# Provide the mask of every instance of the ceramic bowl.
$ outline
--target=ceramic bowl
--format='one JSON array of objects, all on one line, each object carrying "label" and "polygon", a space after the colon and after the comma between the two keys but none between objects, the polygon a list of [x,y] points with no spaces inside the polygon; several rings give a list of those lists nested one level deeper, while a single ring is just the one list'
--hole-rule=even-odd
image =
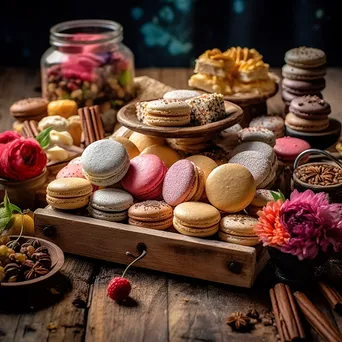
[{"label": "ceramic bowl", "polygon": [[[3,282],[0,284],[0,288],[2,287],[7,288],[22,287],[40,283],[46,280],[51,277],[59,271],[62,267],[64,263],[64,254],[62,250],[58,246],[51,242],[43,239],[30,236],[22,236],[21,239],[31,239],[38,240],[42,246],[47,248],[49,252],[51,258],[52,266],[51,270],[45,275],[34,279],[17,282],[7,283],[9,282]],[[10,239],[13,240],[17,238],[17,236],[10,236]]]},{"label": "ceramic bowl", "polygon": [[341,133],[341,124],[338,120],[331,118],[329,121],[329,127],[325,130],[321,132],[302,132],[294,130],[286,126],[286,135],[304,140],[308,142],[312,148],[316,148],[324,150],[333,145],[337,142]]}]

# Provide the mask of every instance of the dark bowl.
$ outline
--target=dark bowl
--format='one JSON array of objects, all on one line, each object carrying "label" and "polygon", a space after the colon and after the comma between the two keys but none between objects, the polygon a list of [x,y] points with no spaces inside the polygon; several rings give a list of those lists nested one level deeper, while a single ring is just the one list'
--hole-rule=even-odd
[{"label": "dark bowl", "polygon": [[[51,270],[45,275],[31,280],[27,280],[18,282],[3,282],[0,284],[0,288],[3,287],[9,288],[20,287],[24,287],[26,286],[40,283],[56,274],[62,267],[64,263],[64,254],[62,250],[58,246],[51,242],[43,239],[32,236],[22,236],[21,238],[28,240],[29,239],[34,239],[39,241],[42,246],[47,248],[49,252],[51,258],[52,266]],[[13,240],[17,238],[17,236],[10,236],[10,239]]]},{"label": "dark bowl", "polygon": [[286,126],[286,135],[304,140],[308,142],[312,148],[316,148],[324,150],[334,145],[338,140],[340,136],[341,130],[341,124],[337,119],[329,118],[329,127],[325,130],[321,132],[302,132],[294,130]]}]

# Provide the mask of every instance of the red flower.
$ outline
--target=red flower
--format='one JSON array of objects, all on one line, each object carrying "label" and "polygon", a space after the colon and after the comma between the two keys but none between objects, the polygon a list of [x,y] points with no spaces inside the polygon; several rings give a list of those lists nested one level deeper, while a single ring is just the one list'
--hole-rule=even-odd
[{"label": "red flower", "polygon": [[21,135],[13,131],[7,131],[0,133],[0,144],[6,144],[13,141],[13,140],[20,139],[21,137]]},{"label": "red flower", "polygon": [[26,180],[38,176],[42,172],[46,165],[47,161],[46,155],[36,140],[31,138],[27,139],[21,138],[22,139],[17,139],[0,147],[1,154],[0,157],[0,162],[1,176],[8,179],[15,180]]}]

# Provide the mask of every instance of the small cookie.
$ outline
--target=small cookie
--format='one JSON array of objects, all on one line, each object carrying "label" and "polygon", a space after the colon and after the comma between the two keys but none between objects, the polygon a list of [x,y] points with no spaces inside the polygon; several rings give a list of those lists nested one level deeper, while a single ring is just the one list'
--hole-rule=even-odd
[{"label": "small cookie", "polygon": [[38,121],[42,118],[47,115],[47,107],[49,102],[45,99],[36,97],[37,98],[29,98],[20,100],[13,103],[10,108],[11,113],[15,119],[20,121],[29,120],[34,120]]},{"label": "small cookie", "polygon": [[299,97],[291,101],[291,103],[289,108],[290,112],[301,118],[312,120],[319,120],[326,119],[329,114],[331,113],[331,109],[329,104],[324,100],[317,96],[313,96],[309,95],[307,96]]},{"label": "small cookie", "polygon": [[[129,140],[134,143],[140,152],[141,152],[146,148],[153,145],[163,145],[165,141],[164,138],[151,136],[143,134],[136,132],[130,133]],[[118,136],[114,134],[115,138],[116,137]]]},{"label": "small cookie", "polygon": [[290,128],[297,131],[306,132],[319,132],[323,131],[328,128],[329,124],[329,122],[328,118],[324,119],[316,120],[310,120],[299,117],[296,115],[292,113],[288,113],[286,116],[285,121],[285,125]]},{"label": "small cookie", "polygon": [[282,67],[282,73],[283,77],[288,79],[299,80],[308,81],[321,78],[325,76],[326,74],[326,68],[324,67],[313,68],[309,69],[306,69],[298,68],[287,64]]},{"label": "small cookie", "polygon": [[279,160],[290,161],[294,161],[300,153],[306,150],[311,148],[309,144],[305,141],[301,139],[290,137],[284,137],[276,140],[276,144],[274,148],[274,150]]},{"label": "small cookie", "polygon": [[263,142],[257,141],[246,141],[248,142],[244,142],[239,145],[232,151],[231,156],[232,157],[239,153],[247,151],[254,151],[258,152],[262,154],[272,163],[275,161],[275,157],[273,149],[271,146]]},{"label": "small cookie", "polygon": [[276,144],[275,143],[276,138],[274,134],[271,130],[264,128],[252,127],[248,127],[243,129],[238,132],[239,142],[253,141],[257,141],[264,142],[272,147]]},{"label": "small cookie", "polygon": [[251,217],[247,215],[235,214],[231,214],[233,215],[228,215],[223,217],[220,222],[220,231],[230,235],[244,237],[255,237],[257,236],[254,229],[258,222],[256,218]]},{"label": "small cookie", "polygon": [[250,121],[249,127],[263,127],[268,129],[274,132],[276,138],[279,138],[284,136],[284,120],[281,116],[277,116],[265,115],[264,116],[260,116],[255,118]]},{"label": "small cookie", "polygon": [[302,46],[304,47],[295,48],[290,50],[285,53],[285,62],[290,65],[299,68],[308,69],[320,67],[326,64],[326,56],[323,50]]},{"label": "small cookie", "polygon": [[309,81],[300,80],[296,80],[284,78],[282,82],[282,88],[289,92],[290,93],[297,95],[308,95],[318,93],[322,91],[325,88],[326,84],[325,79],[321,78]]}]

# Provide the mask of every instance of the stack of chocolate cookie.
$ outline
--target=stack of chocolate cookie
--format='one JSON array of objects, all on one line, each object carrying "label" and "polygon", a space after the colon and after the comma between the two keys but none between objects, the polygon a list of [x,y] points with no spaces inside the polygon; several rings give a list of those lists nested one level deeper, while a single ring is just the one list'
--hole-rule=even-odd
[{"label": "stack of chocolate cookie", "polygon": [[323,51],[315,48],[299,47],[287,51],[285,55],[285,64],[282,69],[282,74],[284,78],[282,82],[282,97],[286,106],[290,105],[291,101],[298,97],[306,95],[315,95],[323,99],[322,92],[326,85],[324,77],[326,73],[326,56]]}]

